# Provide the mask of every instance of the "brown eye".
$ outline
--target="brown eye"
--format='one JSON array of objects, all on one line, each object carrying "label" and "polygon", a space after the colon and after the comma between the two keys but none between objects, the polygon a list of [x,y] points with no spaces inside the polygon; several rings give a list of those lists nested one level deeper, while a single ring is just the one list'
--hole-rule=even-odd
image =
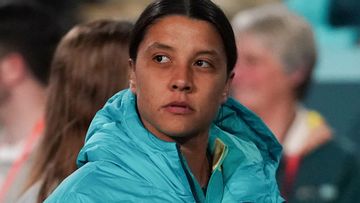
[{"label": "brown eye", "polygon": [[202,68],[207,68],[211,67],[210,63],[206,62],[208,61],[201,60],[199,60],[197,61],[193,64]]},{"label": "brown eye", "polygon": [[167,56],[161,55],[157,55],[152,59],[155,61],[159,63],[166,63],[170,61],[170,60]]}]

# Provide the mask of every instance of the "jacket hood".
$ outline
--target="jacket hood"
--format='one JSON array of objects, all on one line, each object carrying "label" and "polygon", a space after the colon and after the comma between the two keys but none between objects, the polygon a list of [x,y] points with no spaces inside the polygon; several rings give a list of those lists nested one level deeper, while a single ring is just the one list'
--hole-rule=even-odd
[{"label": "jacket hood", "polygon": [[234,99],[230,98],[222,105],[216,118],[214,122],[219,128],[228,133],[235,136],[247,141],[253,142],[261,153],[262,158],[266,161],[272,162],[277,167],[281,157],[282,148],[280,144],[276,138],[273,134],[258,116]]}]

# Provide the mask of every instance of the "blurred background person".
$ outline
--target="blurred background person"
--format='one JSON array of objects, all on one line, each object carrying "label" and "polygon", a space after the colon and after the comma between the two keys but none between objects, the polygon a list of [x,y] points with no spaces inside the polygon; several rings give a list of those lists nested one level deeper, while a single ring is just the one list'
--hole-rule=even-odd
[{"label": "blurred background person", "polygon": [[[348,133],[351,128],[352,123],[357,120],[358,112],[358,105],[360,102],[360,71],[359,67],[360,61],[359,30],[359,12],[360,1],[356,0],[283,0],[284,5],[293,12],[305,18],[311,25],[315,34],[318,56],[316,67],[313,74],[313,82],[310,87],[309,92],[304,99],[304,103],[321,112],[331,126],[333,130],[339,137],[343,143],[350,147],[354,148],[360,144],[354,133]],[[341,108],[333,108],[336,106],[341,106]]]},{"label": "blurred background person", "polygon": [[46,127],[45,134],[41,142],[30,177],[27,191],[18,202],[42,202],[64,178],[77,169],[76,164],[76,158],[84,142],[86,132],[92,119],[95,114],[113,94],[128,87],[128,48],[132,24],[126,21],[98,20],[93,22],[77,25],[68,32],[61,41],[55,52],[50,78],[48,100],[45,119]]},{"label": "blurred background person", "polygon": [[15,4],[0,5],[0,202],[12,202],[19,194],[27,176],[33,150],[43,132],[43,116],[46,97],[46,88],[50,66],[50,62],[56,45],[61,35],[61,29],[51,15],[44,11],[38,8],[25,5]]},{"label": "blurred background person", "polygon": [[280,4],[274,4],[260,7],[241,12],[234,17],[233,24],[237,42],[239,59],[235,68],[235,76],[233,82],[232,95],[243,104],[258,114],[270,128],[284,147],[283,156],[277,175],[278,183],[283,195],[288,202],[359,202],[360,186],[359,167],[352,151],[348,151],[339,143],[324,119],[320,114],[303,106],[301,102],[308,88],[316,61],[317,52],[313,34],[310,25],[301,18],[293,14]]}]

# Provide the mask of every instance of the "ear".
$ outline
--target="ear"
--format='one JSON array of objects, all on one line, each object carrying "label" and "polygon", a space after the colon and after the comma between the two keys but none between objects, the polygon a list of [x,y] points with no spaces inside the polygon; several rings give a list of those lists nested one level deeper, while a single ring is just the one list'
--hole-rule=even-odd
[{"label": "ear", "polygon": [[0,74],[2,78],[2,82],[6,85],[9,86],[13,86],[20,82],[20,81],[24,79],[27,73],[27,66],[24,59],[20,54],[16,53],[11,53],[7,55],[0,59]]},{"label": "ear", "polygon": [[289,76],[290,80],[290,84],[292,85],[293,89],[297,89],[301,84],[303,84],[306,79],[307,75],[308,77],[308,72],[311,71],[307,68],[300,67],[291,73],[290,74]]},{"label": "ear", "polygon": [[222,96],[221,103],[225,103],[229,97],[230,93],[231,84],[233,79],[235,75],[235,73],[233,72],[231,72],[226,82]]},{"label": "ear", "polygon": [[135,94],[136,94],[136,76],[135,71],[136,67],[135,62],[133,59],[129,59],[128,62],[129,62],[130,72],[129,87],[131,91]]}]

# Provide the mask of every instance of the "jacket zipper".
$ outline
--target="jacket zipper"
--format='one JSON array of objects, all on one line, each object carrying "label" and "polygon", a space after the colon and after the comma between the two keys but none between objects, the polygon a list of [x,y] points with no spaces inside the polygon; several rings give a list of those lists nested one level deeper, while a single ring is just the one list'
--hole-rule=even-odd
[{"label": "jacket zipper", "polygon": [[177,144],[176,143],[176,147],[179,158],[182,168],[184,171],[186,175],[191,191],[196,202],[200,202],[200,199],[199,201],[198,196],[195,188],[195,184],[192,178],[190,173],[189,168],[188,168],[183,156],[182,156],[179,145]]}]

